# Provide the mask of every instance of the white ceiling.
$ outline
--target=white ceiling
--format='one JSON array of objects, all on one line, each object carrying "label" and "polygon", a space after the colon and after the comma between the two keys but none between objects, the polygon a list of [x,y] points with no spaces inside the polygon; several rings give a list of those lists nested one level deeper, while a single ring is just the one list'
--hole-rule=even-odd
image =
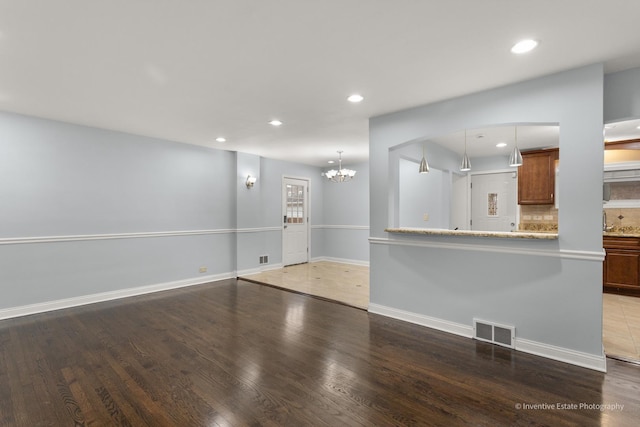
[{"label": "white ceiling", "polygon": [[[368,121],[370,117],[602,61],[609,72],[640,66],[639,2],[627,0],[588,1],[582,0],[447,0],[120,0],[98,1],[76,0],[0,0],[0,109],[69,122],[323,166],[341,149],[346,164],[368,159]],[[515,56],[508,49],[521,38],[537,38],[541,45],[529,55]],[[366,98],[361,104],[349,104],[345,98],[356,91]],[[277,129],[266,123],[275,117],[285,122]],[[219,135],[228,138],[226,143],[214,142]]]},{"label": "white ceiling", "polygon": [[[490,156],[509,156],[515,145],[516,137],[516,128],[512,125],[498,126],[466,130],[467,146],[467,153],[470,158]],[[518,125],[517,130],[517,143],[520,150],[526,150],[559,147],[559,125]],[[462,157],[465,147],[465,131],[459,131],[451,134],[429,139],[429,141],[435,142],[457,153]],[[506,143],[506,147],[495,147],[499,143]]]}]

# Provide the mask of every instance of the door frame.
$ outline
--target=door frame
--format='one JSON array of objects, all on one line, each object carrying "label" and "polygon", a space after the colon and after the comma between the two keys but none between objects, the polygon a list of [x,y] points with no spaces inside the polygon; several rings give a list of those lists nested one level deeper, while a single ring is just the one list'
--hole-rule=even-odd
[{"label": "door frame", "polygon": [[[307,263],[311,262],[311,191],[310,178],[290,175],[282,175],[281,180],[280,194],[281,196],[281,213],[280,218],[284,218],[286,214],[285,206],[286,200],[284,200],[285,178],[305,181],[307,182],[307,193],[306,197],[307,209],[307,219],[306,223],[307,233]],[[285,235],[284,222],[280,221],[281,233],[281,257],[283,268],[285,265]]]},{"label": "door frame", "polygon": [[[472,175],[484,175],[506,173],[515,173],[516,183],[516,195],[518,190],[518,182],[517,178],[518,170],[517,168],[507,168],[503,169],[499,169],[482,171],[473,171],[469,172],[467,176],[468,182],[468,190],[467,216],[469,223],[471,220],[471,209],[471,202],[472,194],[471,181]],[[520,224],[520,210],[518,205],[516,205],[516,227]],[[470,228],[471,231],[471,226],[472,225],[468,224]],[[516,198],[516,204],[517,204],[517,196]]]}]

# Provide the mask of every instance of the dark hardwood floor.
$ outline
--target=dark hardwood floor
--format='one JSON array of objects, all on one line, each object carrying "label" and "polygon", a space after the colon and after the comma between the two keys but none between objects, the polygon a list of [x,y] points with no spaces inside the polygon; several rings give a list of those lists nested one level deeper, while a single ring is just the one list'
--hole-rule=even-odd
[{"label": "dark hardwood floor", "polygon": [[[640,419],[640,367],[609,359],[607,375],[375,315],[361,310],[248,282],[230,280],[189,288],[20,318],[0,321],[0,426],[80,425],[185,426],[323,426],[462,425],[637,426]],[[583,408],[587,405],[623,405],[622,409]]]}]

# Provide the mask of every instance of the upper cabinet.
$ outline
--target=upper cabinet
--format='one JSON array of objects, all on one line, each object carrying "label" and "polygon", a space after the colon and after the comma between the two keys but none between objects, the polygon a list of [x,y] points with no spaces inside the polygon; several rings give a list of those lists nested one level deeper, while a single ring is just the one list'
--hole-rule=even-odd
[{"label": "upper cabinet", "polygon": [[518,169],[518,204],[523,205],[545,205],[554,204],[555,198],[555,187],[556,165],[559,158],[559,151],[556,147],[555,149],[535,150],[526,152],[522,152],[523,164]]}]

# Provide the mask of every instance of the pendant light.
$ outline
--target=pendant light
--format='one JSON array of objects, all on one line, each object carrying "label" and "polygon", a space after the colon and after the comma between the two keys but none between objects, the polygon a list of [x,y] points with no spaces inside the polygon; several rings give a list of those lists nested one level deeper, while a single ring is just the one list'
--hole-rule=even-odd
[{"label": "pendant light", "polygon": [[424,144],[423,145],[423,154],[421,162],[420,161],[419,172],[420,174],[424,174],[429,173],[429,166],[426,159],[425,155],[425,151]]},{"label": "pendant light", "polygon": [[465,141],[464,139],[465,145],[465,149],[460,168],[460,171],[464,171],[464,172],[472,170],[471,169],[471,165],[470,160],[467,154],[467,132],[465,128]]},{"label": "pendant light", "polygon": [[523,162],[522,155],[518,147],[517,140],[517,125],[515,128],[515,146],[510,156],[509,161],[509,166],[513,167],[517,167],[522,165]]}]

